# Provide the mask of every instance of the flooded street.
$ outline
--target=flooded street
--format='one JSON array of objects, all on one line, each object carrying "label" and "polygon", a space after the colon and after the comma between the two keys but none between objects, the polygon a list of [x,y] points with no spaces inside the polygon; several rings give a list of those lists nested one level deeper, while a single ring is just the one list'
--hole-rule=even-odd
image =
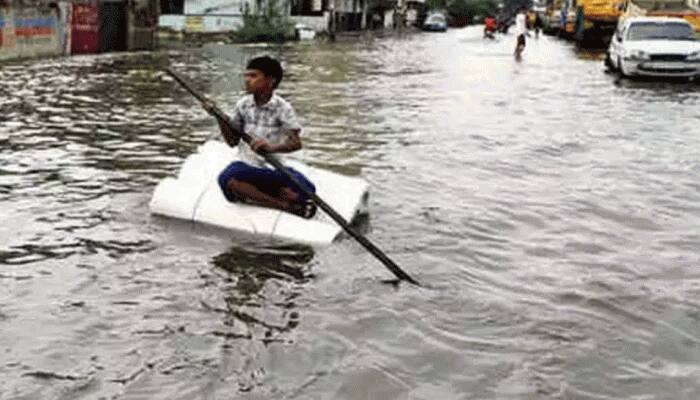
[{"label": "flooded street", "polygon": [[[699,399],[700,389],[700,88],[696,83],[627,81],[604,72],[601,54],[586,53],[552,37],[529,40],[522,62],[513,61],[514,35],[484,41],[479,26],[434,34],[418,34],[324,44],[293,43],[281,47],[208,44],[196,49],[23,61],[0,66],[0,399]],[[242,72],[248,57],[266,52],[282,59],[287,74],[278,91],[293,104],[305,127],[304,150],[297,157],[312,165],[367,179],[370,184],[370,219],[361,223],[368,236],[405,270],[429,288],[381,284],[391,273],[348,236],[325,248],[285,244],[218,229],[149,215],[148,204],[155,185],[164,177],[175,176],[183,159],[218,131],[215,121],[161,69],[170,67],[186,75],[221,105],[234,103],[242,93]]]}]

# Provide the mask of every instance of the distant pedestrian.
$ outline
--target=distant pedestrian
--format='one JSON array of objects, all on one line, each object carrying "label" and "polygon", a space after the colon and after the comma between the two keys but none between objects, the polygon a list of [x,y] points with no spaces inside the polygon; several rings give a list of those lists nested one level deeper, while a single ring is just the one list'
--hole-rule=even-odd
[{"label": "distant pedestrian", "polygon": [[520,59],[523,51],[526,45],[526,38],[527,30],[526,11],[524,7],[522,7],[516,16],[515,21],[515,28],[517,37],[517,41],[514,53],[516,59]]},{"label": "distant pedestrian", "polygon": [[566,27],[568,16],[568,0],[564,0],[561,7],[560,11],[559,36],[564,36],[566,32]]},{"label": "distant pedestrian", "polygon": [[534,26],[535,38],[538,39],[540,32],[543,28],[543,23],[542,18],[541,18],[539,13],[535,13],[535,20],[533,26]]},{"label": "distant pedestrian", "polygon": [[488,38],[493,39],[495,38],[494,34],[497,28],[497,24],[496,20],[492,15],[488,15],[484,20],[484,38]]}]

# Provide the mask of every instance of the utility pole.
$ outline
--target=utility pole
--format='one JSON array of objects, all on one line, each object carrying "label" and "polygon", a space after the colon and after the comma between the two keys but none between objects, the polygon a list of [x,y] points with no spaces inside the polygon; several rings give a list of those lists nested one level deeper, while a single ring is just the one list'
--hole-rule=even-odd
[{"label": "utility pole", "polygon": [[331,41],[335,41],[336,39],[335,32],[336,34],[336,29],[335,6],[335,1],[337,0],[329,0],[330,4],[329,9],[329,37]]}]

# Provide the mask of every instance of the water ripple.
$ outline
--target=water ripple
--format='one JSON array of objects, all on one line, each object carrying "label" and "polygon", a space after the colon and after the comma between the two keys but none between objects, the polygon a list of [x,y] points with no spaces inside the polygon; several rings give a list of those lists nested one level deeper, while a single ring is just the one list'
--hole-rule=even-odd
[{"label": "water ripple", "polygon": [[[552,37],[529,40],[523,62],[512,61],[513,35],[486,42],[476,27],[441,34],[409,34],[380,38],[366,36],[334,43],[236,46],[210,43],[195,49],[19,61],[0,65],[0,326],[1,331],[0,393],[9,398],[138,398],[161,399],[238,398],[409,398],[424,399],[699,398],[700,327],[700,253],[700,197],[697,124],[700,95],[695,84],[626,81],[603,72],[600,54],[578,50]],[[384,285],[390,273],[347,236],[325,250],[285,244],[200,225],[149,216],[147,206],[153,186],[163,177],[175,175],[183,159],[217,131],[216,123],[161,70],[169,66],[190,76],[198,88],[227,108],[241,95],[241,76],[249,56],[265,52],[282,58],[287,72],[279,93],[292,101],[304,126],[304,148],[299,157],[316,166],[366,178],[371,184],[371,215],[358,226],[405,269],[427,284],[425,288]]]}]

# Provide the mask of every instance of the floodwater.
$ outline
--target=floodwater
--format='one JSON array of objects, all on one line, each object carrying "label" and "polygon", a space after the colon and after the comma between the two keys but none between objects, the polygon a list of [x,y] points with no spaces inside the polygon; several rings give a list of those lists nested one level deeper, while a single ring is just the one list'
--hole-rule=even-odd
[{"label": "floodwater", "polygon": [[[529,41],[522,62],[512,60],[513,35],[484,42],[477,27],[440,33],[275,47],[208,44],[204,48],[15,62],[0,66],[0,399],[699,399],[700,391],[700,93],[697,83],[625,81],[603,71],[601,54],[577,51],[571,44],[549,37]],[[314,165],[365,178],[371,183],[370,217],[361,224],[366,234],[396,262],[428,287],[384,285],[391,273],[348,236],[326,249],[292,245],[149,215],[148,204],[154,186],[162,178],[175,175],[183,159],[217,131],[215,122],[160,69],[170,66],[188,75],[204,92],[224,105],[240,97],[242,67],[249,56],[265,52],[281,57],[288,70],[279,92],[293,103],[305,126],[305,149],[297,156]]]}]

